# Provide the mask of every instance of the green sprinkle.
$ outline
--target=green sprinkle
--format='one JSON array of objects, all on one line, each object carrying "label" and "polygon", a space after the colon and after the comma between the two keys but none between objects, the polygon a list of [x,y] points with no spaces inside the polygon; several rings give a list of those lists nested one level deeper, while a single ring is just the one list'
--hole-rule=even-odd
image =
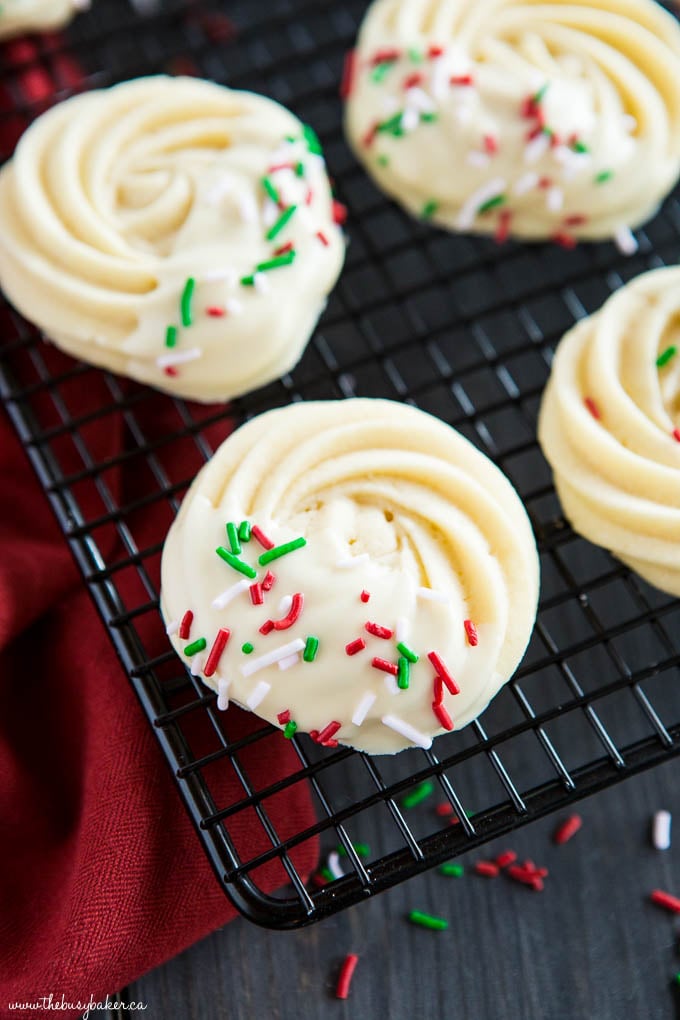
[{"label": "green sprinkle", "polygon": [[259,558],[260,565],[264,566],[286,554],[306,545],[306,540],[303,536],[285,543],[264,552]]},{"label": "green sprinkle", "polygon": [[403,135],[402,121],[403,111],[400,111],[381,123],[376,128],[377,132],[388,133],[398,136]]},{"label": "green sprinkle", "polygon": [[309,151],[315,154],[322,155],[323,151],[321,145],[320,140],[311,126],[305,124],[303,127],[303,136]]},{"label": "green sprinkle", "polygon": [[409,48],[407,52],[409,58],[413,63],[418,64],[422,63],[423,59],[422,53],[418,50],[414,48]]},{"label": "green sprinkle", "polygon": [[293,143],[297,141],[297,137],[290,135],[286,135],[285,137],[284,135],[284,140],[290,143]]},{"label": "green sprinkle", "polygon": [[250,275],[242,277],[240,281],[241,285],[246,286],[254,286],[254,274],[250,274]]},{"label": "green sprinkle", "polygon": [[550,127],[546,126],[545,125],[542,129],[542,133],[544,134],[552,140],[554,136],[554,132]]},{"label": "green sprinkle", "polygon": [[251,579],[255,579],[258,573],[251,566],[240,559],[221,545],[216,550],[217,555],[221,558],[234,569]]},{"label": "green sprinkle", "polygon": [[206,639],[202,637],[185,646],[184,653],[186,656],[190,657],[205,649],[207,645]]},{"label": "green sprinkle", "polygon": [[539,105],[543,100],[550,86],[550,82],[546,82],[534,95],[532,101],[535,105]]},{"label": "green sprinkle", "polygon": [[419,659],[419,655],[410,648],[405,644],[403,642],[399,642],[396,647],[399,652],[403,656],[411,663],[416,663]]},{"label": "green sprinkle", "polygon": [[247,655],[251,654],[254,650],[254,646],[249,642],[245,642],[241,648],[242,653]]},{"label": "green sprinkle", "polygon": [[292,217],[296,211],[297,207],[296,205],[289,205],[284,211],[266,233],[266,239],[271,241],[278,235]]},{"label": "green sprinkle", "polygon": [[296,257],[296,250],[292,250],[281,255],[266,261],[259,263],[256,267],[256,273],[269,271],[280,267],[292,264]]},{"label": "green sprinkle", "polygon": [[175,347],[177,340],[177,327],[173,325],[169,325],[166,330],[165,345],[166,347],[171,348]]},{"label": "green sprinkle", "polygon": [[269,177],[266,176],[261,179],[261,183],[265,191],[272,201],[278,204],[279,200],[279,193]]},{"label": "green sprinkle", "polygon": [[680,985],[680,972],[679,972],[676,974],[674,979],[676,983]]},{"label": "green sprinkle", "polygon": [[660,368],[664,367],[677,353],[677,346],[670,346],[656,359],[656,366]]},{"label": "green sprinkle", "polygon": [[464,869],[463,865],[455,863],[446,863],[439,868],[440,874],[450,877],[462,877],[464,873]]},{"label": "green sprinkle", "polygon": [[397,683],[400,690],[406,690],[409,688],[410,678],[410,665],[409,660],[405,657],[400,657],[398,660],[398,672]]},{"label": "green sprinkle", "polygon": [[432,199],[425,203],[421,211],[421,218],[427,220],[431,218],[438,209],[439,204],[436,200]]},{"label": "green sprinkle", "polygon": [[408,916],[408,920],[413,924],[433,930],[446,930],[448,927],[448,921],[442,918],[438,918],[414,909]]},{"label": "green sprinkle", "polygon": [[185,284],[181,299],[181,313],[182,325],[186,327],[191,326],[193,321],[192,308],[192,299],[195,286],[195,278],[189,277]]},{"label": "green sprinkle", "polygon": [[433,782],[427,780],[422,782],[403,798],[402,802],[402,806],[407,809],[413,808],[431,796],[434,791],[434,786]]},{"label": "green sprinkle", "polygon": [[[352,846],[357,855],[362,858],[366,858],[370,857],[370,847],[364,843],[352,843]],[[337,851],[340,856],[347,856],[347,851],[343,845],[338,845]]]},{"label": "green sprinkle", "polygon": [[303,162],[299,161],[295,167],[295,172],[298,177],[303,177],[305,173],[305,166]]},{"label": "green sprinkle", "polygon": [[572,150],[577,153],[584,154],[590,151],[589,147],[581,141],[577,139],[578,140],[573,141],[571,145]]},{"label": "green sprinkle", "polygon": [[247,520],[245,520],[240,523],[238,530],[238,537],[241,542],[246,542],[250,541],[251,535],[251,523]]},{"label": "green sprinkle", "polygon": [[595,179],[595,183],[599,185],[606,183],[611,180],[614,175],[614,171],[610,170],[604,170],[596,175]]},{"label": "green sprinkle", "polygon": [[389,157],[384,154],[380,154],[377,158],[376,163],[381,166],[385,167],[389,165]]},{"label": "green sprinkle", "polygon": [[370,76],[372,81],[378,84],[382,82],[389,71],[394,65],[394,61],[385,61],[376,65],[371,72]]},{"label": "green sprinkle", "polygon": [[[335,876],[332,873],[327,867],[324,866],[319,869],[319,873],[328,881],[331,882],[335,880]],[[295,725],[294,723],[291,725]],[[285,736],[285,730],[284,733]]]},{"label": "green sprinkle", "polygon": [[229,543],[231,548],[231,552],[236,555],[240,554],[242,552],[236,525],[232,522],[228,522],[226,525],[226,530]]},{"label": "green sprinkle", "polygon": [[319,643],[319,639],[314,636],[309,636],[307,637],[303,656],[303,660],[306,662],[313,662],[317,654]]},{"label": "green sprinkle", "polygon": [[[283,732],[286,739],[290,739],[294,736],[297,731],[297,722],[290,720],[286,725]],[[330,875],[330,876],[332,880],[332,875]]]},{"label": "green sprinkle", "polygon": [[478,208],[477,213],[481,215],[498,207],[504,205],[507,201],[507,196],[504,194],[500,194],[486,201]]},{"label": "green sprinkle", "polygon": [[438,119],[438,114],[435,112],[426,112],[421,114],[420,118],[421,122],[428,123],[435,123]]}]

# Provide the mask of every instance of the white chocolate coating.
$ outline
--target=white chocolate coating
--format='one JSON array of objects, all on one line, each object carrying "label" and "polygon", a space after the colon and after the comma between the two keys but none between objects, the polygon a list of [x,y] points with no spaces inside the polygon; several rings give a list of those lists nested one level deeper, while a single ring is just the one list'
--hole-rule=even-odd
[{"label": "white chocolate coating", "polygon": [[[323,161],[295,116],[270,99],[189,78],[152,77],[77,96],[44,113],[25,133],[12,160],[0,171],[0,282],[9,300],[55,342],[73,355],[167,391],[203,401],[227,399],[280,377],[297,363],[344,259],[344,239],[333,221],[332,200]],[[294,245],[293,263],[256,274],[257,286],[242,284],[282,246]],[[190,327],[182,325],[181,298],[188,278],[195,278]],[[296,205],[295,213],[272,240],[266,237],[285,206]],[[176,346],[166,347],[167,327],[177,327]],[[264,177],[273,183],[280,207],[266,194]]]},{"label": "white chocolate coating", "polygon": [[[459,694],[444,693],[444,705],[456,729],[475,719],[514,671],[523,654],[534,624],[538,592],[538,562],[532,530],[516,492],[498,469],[455,430],[418,409],[385,400],[355,399],[298,404],[269,412],[245,424],[224,443],[194,481],[171,528],[163,551],[161,609],[167,625],[175,624],[189,608],[195,614],[189,641],[205,636],[208,653],[220,627],[232,632],[215,674],[204,682],[246,706],[276,725],[278,714],[289,710],[300,732],[320,731],[333,720],[342,724],[334,739],[373,753],[394,753],[417,742],[426,747],[443,730],[432,709],[435,670],[427,655],[437,651],[460,688]],[[246,520],[258,525],[277,546],[301,536],[307,544],[263,567],[257,561],[263,550],[252,537],[240,557],[256,567],[258,583],[269,568],[277,578],[263,605],[253,606],[245,579],[214,552],[226,543],[225,522]],[[410,668],[409,689],[399,689],[394,677],[372,666],[374,656],[397,664],[399,639],[420,656]],[[260,625],[288,614],[291,595],[303,594],[303,611],[290,628],[261,634]],[[310,635],[320,639],[316,660],[305,663],[300,651]],[[169,625],[170,639],[180,656],[188,643]],[[393,631],[389,639],[366,632],[367,621]],[[476,624],[479,644],[471,646],[466,635],[465,620]],[[284,660],[259,669],[258,659],[273,651]],[[359,637],[366,647],[350,656],[345,647]],[[415,740],[389,727],[414,728]],[[251,655],[241,653],[244,641],[255,645]]]},{"label": "white chocolate coating", "polygon": [[653,0],[553,0],[549,3],[512,0],[375,0],[362,25],[356,50],[352,88],[346,106],[346,131],[354,150],[383,189],[417,216],[428,218],[449,229],[534,239],[552,238],[568,246],[578,239],[619,238],[622,250],[632,247],[628,230],[651,218],[680,175],[680,25]]},{"label": "white chocolate coating", "polygon": [[557,492],[574,530],[615,554],[650,583],[680,597],[680,440],[672,434],[680,427],[680,352],[660,368],[655,361],[673,346],[680,350],[680,269],[672,268],[648,272],[614,294],[598,313],[581,322],[560,341],[543,399],[539,422],[539,441],[554,473]]},{"label": "white chocolate coating", "polygon": [[76,13],[89,7],[89,3],[84,0],[2,0],[0,11],[0,39],[25,32],[48,30],[63,27]]}]

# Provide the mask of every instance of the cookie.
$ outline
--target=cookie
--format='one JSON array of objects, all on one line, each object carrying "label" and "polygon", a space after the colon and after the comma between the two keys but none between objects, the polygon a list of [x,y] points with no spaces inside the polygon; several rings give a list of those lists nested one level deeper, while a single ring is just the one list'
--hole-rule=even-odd
[{"label": "cookie", "polygon": [[57,29],[63,26],[78,12],[89,8],[91,0],[3,0],[0,10],[0,39],[22,33]]}]

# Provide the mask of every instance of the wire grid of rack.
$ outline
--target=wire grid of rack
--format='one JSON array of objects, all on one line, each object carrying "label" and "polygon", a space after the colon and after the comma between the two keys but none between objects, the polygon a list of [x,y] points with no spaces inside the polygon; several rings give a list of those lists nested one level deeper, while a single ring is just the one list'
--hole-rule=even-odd
[{"label": "wire grid of rack", "polygon": [[[680,752],[680,605],[649,586],[605,553],[574,535],[564,520],[535,438],[536,414],[555,344],[576,319],[597,309],[616,287],[645,269],[677,261],[680,254],[680,204],[676,193],[639,236],[640,252],[627,260],[610,244],[583,246],[572,252],[447,235],[411,220],[378,192],[349,153],[343,138],[337,89],[344,52],[352,45],[365,4],[276,0],[261,5],[166,2],[145,18],[117,0],[99,0],[64,33],[6,49],[0,72],[0,137],[6,158],[21,128],[44,108],[48,83],[62,99],[82,72],[85,89],[151,72],[198,73],[233,86],[256,89],[285,103],[320,133],[339,197],[350,209],[348,263],[299,367],[283,379],[228,406],[197,407],[77,363],[43,344],[38,333],[3,303],[0,381],[6,405],[53,507],[107,629],[176,779],[178,789],[224,890],[246,916],[263,925],[283,928],[307,924]],[[505,471],[522,495],[537,535],[542,565],[542,598],[535,632],[520,671],[475,724],[437,740],[432,749],[373,759],[348,749],[320,749],[305,736],[293,740],[299,768],[259,789],[252,784],[247,762],[261,742],[283,738],[258,720],[231,740],[235,709],[218,714],[213,693],[182,669],[164,637],[158,609],[159,563],[164,534],[194,474],[233,425],[271,407],[302,399],[339,398],[353,395],[381,396],[412,402],[461,430]],[[348,874],[320,889],[308,885],[293,863],[295,848],[319,836],[323,846],[342,845]],[[317,823],[281,839],[271,821],[267,804],[301,784],[316,805]],[[453,817],[402,807],[403,793],[425,779],[432,779]],[[279,859],[291,882],[279,895],[266,894],[258,881],[261,866]],[[255,856],[242,855],[236,834],[244,819],[262,829],[268,846]],[[233,769],[243,794],[235,803],[220,803],[214,770]],[[101,422],[122,441],[122,448],[101,446]],[[117,476],[123,467],[136,479],[131,492],[121,488]],[[372,842],[368,859],[352,848],[358,838]]]}]

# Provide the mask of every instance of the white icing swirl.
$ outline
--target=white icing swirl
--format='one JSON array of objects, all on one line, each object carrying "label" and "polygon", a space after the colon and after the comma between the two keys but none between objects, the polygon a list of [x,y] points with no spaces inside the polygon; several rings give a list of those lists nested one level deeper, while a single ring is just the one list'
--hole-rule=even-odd
[{"label": "white icing swirl", "polygon": [[383,188],[411,211],[451,229],[534,239],[552,238],[568,246],[578,239],[618,238],[623,251],[632,247],[629,229],[650,219],[680,174],[680,25],[653,0],[553,0],[549,3],[508,0],[375,0],[362,25],[355,58],[353,84],[346,108],[347,133],[356,152]]},{"label": "white icing swirl", "polygon": [[[268,382],[291,369],[298,359],[345,258],[342,234],[334,222],[329,184],[316,140],[291,113],[269,99],[196,79],[151,77],[71,98],[38,118],[22,138],[13,159],[0,173],[0,282],[10,300],[60,346],[76,356],[171,392],[201,400],[226,399]],[[188,305],[192,324],[185,324],[181,301],[188,279],[196,280]],[[177,330],[174,346],[166,346],[168,326]],[[294,206],[290,219],[276,231],[281,215]],[[273,258],[283,258],[285,265],[266,268]]]},{"label": "white icing swirl", "polygon": [[564,337],[558,348],[542,404],[539,423],[539,442],[554,472],[556,488],[566,514],[576,532],[611,551],[651,583],[680,597],[680,431],[680,326],[680,269],[674,268],[648,272],[614,294],[598,313],[581,322]]},{"label": "white icing swirl", "polygon": [[[443,689],[443,706],[457,729],[474,719],[517,667],[533,628],[538,592],[538,563],[531,527],[516,492],[494,465],[453,429],[415,408],[383,400],[355,399],[336,402],[299,404],[266,413],[234,432],[196,478],[169,533],[163,553],[161,608],[175,647],[181,655],[187,643],[175,626],[188,609],[195,614],[189,641],[204,637],[209,651],[220,628],[232,631],[216,672],[205,681],[217,691],[276,724],[279,713],[289,711],[300,732],[322,731],[331,721],[341,723],[334,739],[374,753],[391,753],[416,743],[427,746],[444,725],[433,711],[436,669],[427,655],[437,652],[460,688],[460,694]],[[225,523],[244,520],[257,524],[277,546],[302,536],[307,543],[268,565],[257,562],[263,550],[254,538],[244,545],[239,558],[256,567],[258,584],[270,568],[277,578],[261,605],[252,605],[248,580],[216,554],[216,546],[227,546]],[[400,641],[418,654],[407,688],[372,663],[375,657],[399,666]],[[302,594],[302,612],[289,628],[260,633],[262,624],[297,611],[289,598]],[[300,652],[310,636],[319,640],[315,661],[306,662]],[[471,645],[464,621],[475,626],[479,643]],[[387,637],[366,629],[367,622],[388,630]],[[241,652],[245,641],[255,645],[251,655]],[[345,648],[361,638],[355,655]],[[273,651],[282,662],[264,659]]]},{"label": "white icing swirl", "polygon": [[40,31],[59,28],[68,22],[76,13],[89,7],[89,3],[84,0],[2,0],[0,11],[0,39],[30,31]]}]

